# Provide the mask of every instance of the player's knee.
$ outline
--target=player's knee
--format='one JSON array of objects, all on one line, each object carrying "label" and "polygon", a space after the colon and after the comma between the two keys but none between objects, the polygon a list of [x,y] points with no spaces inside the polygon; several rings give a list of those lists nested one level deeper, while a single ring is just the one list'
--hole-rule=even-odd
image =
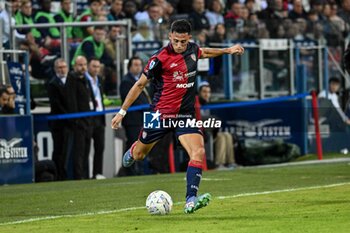
[{"label": "player's knee", "polygon": [[199,161],[202,161],[204,157],[205,151],[204,147],[199,147],[201,148],[194,149],[191,154],[192,154],[191,157],[191,159]]}]

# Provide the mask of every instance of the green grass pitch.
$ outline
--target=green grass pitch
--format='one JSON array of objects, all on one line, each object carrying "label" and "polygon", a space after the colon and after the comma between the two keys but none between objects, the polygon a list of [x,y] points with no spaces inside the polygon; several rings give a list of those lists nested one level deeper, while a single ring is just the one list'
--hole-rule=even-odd
[{"label": "green grass pitch", "polygon": [[[183,214],[185,187],[184,173],[136,177],[118,178],[103,180],[76,181],[5,186],[0,187],[0,232],[33,232],[37,233],[44,232],[169,232],[301,232],[350,232],[350,164],[346,162],[331,164],[303,165],[286,167],[245,169],[238,169],[234,171],[209,171],[204,173],[200,188],[200,193],[211,192],[213,199],[209,206],[191,215]],[[168,192],[172,197],[175,204],[171,213],[166,216],[150,216],[144,207],[146,198],[149,193],[159,189]]]}]

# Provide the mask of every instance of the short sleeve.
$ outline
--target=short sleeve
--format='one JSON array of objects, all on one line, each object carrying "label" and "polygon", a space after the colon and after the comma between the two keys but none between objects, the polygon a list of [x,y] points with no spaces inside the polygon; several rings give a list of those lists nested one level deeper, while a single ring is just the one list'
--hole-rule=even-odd
[{"label": "short sleeve", "polygon": [[143,72],[147,78],[147,79],[151,79],[162,76],[161,75],[161,63],[157,57],[155,56],[154,56],[149,59],[149,60],[143,71]]},{"label": "short sleeve", "polygon": [[197,45],[198,50],[197,54],[197,58],[200,59],[202,54],[202,52],[201,48]]}]

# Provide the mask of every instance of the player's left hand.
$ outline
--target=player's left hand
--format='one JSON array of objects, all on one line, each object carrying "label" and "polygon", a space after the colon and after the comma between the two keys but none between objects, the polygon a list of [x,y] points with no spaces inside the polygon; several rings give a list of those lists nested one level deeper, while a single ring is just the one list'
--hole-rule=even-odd
[{"label": "player's left hand", "polygon": [[229,48],[230,55],[231,54],[242,55],[244,53],[244,49],[240,44],[236,44],[238,45],[235,45]]}]

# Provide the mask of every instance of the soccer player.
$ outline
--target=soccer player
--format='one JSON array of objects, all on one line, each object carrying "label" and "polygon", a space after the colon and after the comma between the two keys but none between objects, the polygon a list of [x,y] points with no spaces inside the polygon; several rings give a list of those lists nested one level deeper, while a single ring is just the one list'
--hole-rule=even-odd
[{"label": "soccer player", "polygon": [[[179,119],[194,118],[195,88],[198,59],[215,57],[225,54],[235,54],[239,55],[243,54],[244,50],[240,45],[219,49],[215,48],[200,48],[197,44],[190,42],[191,37],[191,24],[186,20],[177,20],[172,23],[169,35],[170,43],[158,51],[150,58],[139,79],[130,90],[120,110],[112,120],[111,125],[112,129],[117,129],[119,126],[128,109],[138,97],[149,81],[151,81],[155,88],[155,92],[151,107],[154,112],[152,120],[156,118],[165,119],[169,118],[179,120]],[[204,156],[204,142],[202,134],[199,128],[194,127],[180,127],[166,128],[161,126],[157,128],[145,128],[141,129],[139,138],[123,156],[123,166],[128,167],[132,165],[135,160],[142,160],[159,140],[170,131],[174,131],[179,141],[187,152],[190,158],[186,177],[187,183],[186,202],[184,210],[185,213],[191,213],[207,205],[211,198],[209,193],[204,194],[197,197],[197,193],[202,173],[202,167]]]}]

